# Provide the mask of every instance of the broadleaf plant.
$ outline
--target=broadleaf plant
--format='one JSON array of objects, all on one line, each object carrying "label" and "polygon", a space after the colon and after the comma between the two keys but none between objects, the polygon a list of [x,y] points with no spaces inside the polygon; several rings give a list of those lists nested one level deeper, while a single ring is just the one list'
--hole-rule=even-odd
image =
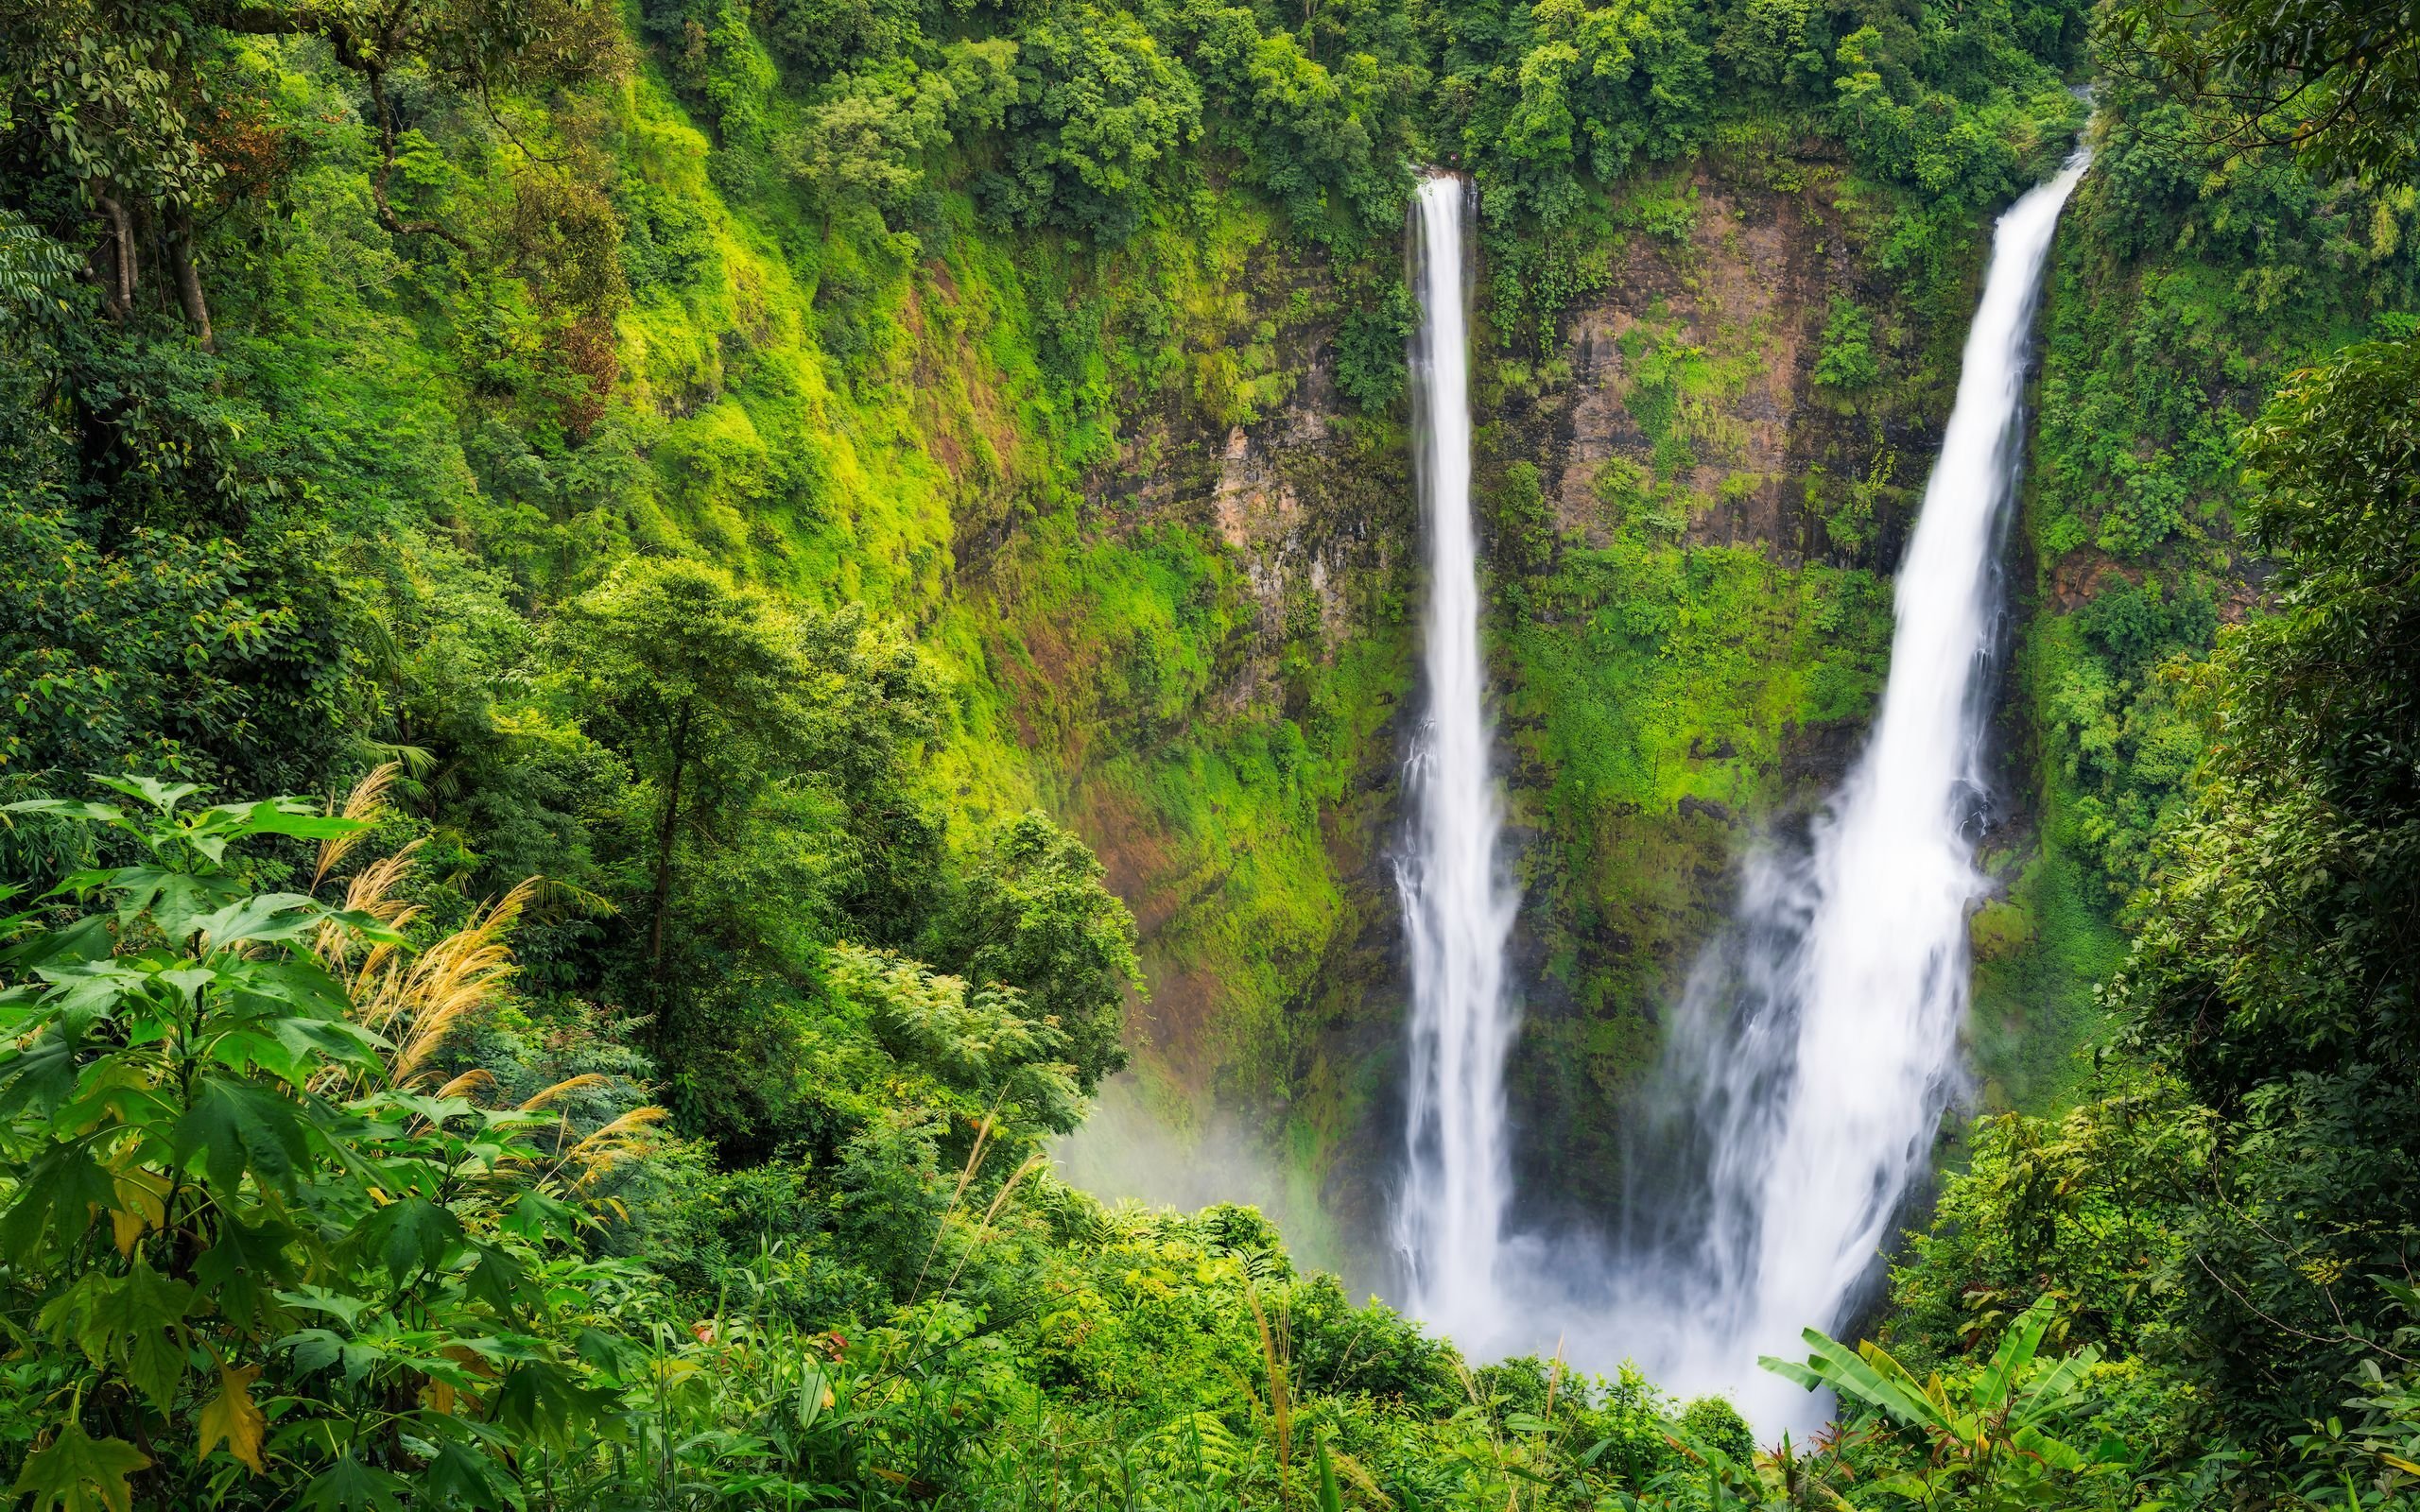
[{"label": "broadleaf plant", "polygon": [[2081,1414],[2091,1394],[2086,1383],[2100,1351],[2088,1344],[2063,1357],[2046,1359],[2039,1351],[2053,1320],[2053,1304],[2047,1297],[2034,1302],[2007,1328],[1992,1356],[1979,1366],[1920,1380],[1877,1344],[1867,1340],[1853,1349],[1810,1327],[1803,1333],[1813,1353],[1804,1363],[1763,1357],[1763,1367],[1811,1389],[1831,1389],[1843,1401],[1887,1418],[1923,1455],[1918,1464],[1875,1482],[1875,1487],[1928,1506],[1953,1503],[1964,1509],[2039,1508],[2085,1503],[2081,1483],[2126,1463],[2122,1448],[2106,1441],[2085,1452],[2057,1436],[2057,1429]]},{"label": "broadleaf plant", "polygon": [[[412,1505],[491,1504],[516,1480],[516,1443],[619,1435],[625,1395],[612,1351],[572,1347],[603,1321],[588,1299],[623,1290],[626,1276],[577,1253],[577,1164],[537,1140],[546,1115],[478,1106],[461,1086],[434,1087],[428,1053],[458,1015],[510,976],[501,936],[524,895],[481,912],[470,928],[415,954],[401,928],[411,913],[387,895],[401,868],[370,868],[338,906],[315,894],[370,823],[284,800],[190,807],[193,785],[103,778],[125,803],[32,799],[5,811],[92,826],[129,864],[73,872],[0,930],[0,1331],[40,1366],[2,1452],[22,1464],[14,1489],[46,1510],[216,1503],[247,1480],[264,1499],[327,1505],[389,1502],[409,1483]],[[323,845],[313,893],[256,889],[261,864],[244,853],[272,837]]]}]

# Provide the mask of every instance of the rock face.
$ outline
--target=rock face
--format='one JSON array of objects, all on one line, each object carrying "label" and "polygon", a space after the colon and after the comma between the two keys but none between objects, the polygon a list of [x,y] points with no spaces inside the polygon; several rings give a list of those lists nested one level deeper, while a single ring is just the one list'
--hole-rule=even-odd
[{"label": "rock face", "polygon": [[[1875,274],[1867,253],[1890,210],[1816,158],[1698,165],[1651,189],[1664,212],[1625,227],[1619,204],[1591,250],[1603,271],[1539,351],[1489,335],[1484,298],[1475,372],[1495,699],[1524,903],[1514,968],[1528,1020],[1512,1077],[1523,1189],[1547,1221],[1600,1214],[1619,1198],[1621,1120],[1660,1044],[1659,1019],[1726,910],[1737,856],[1769,825],[1796,822],[1838,779],[1857,747],[1888,651],[1890,561],[1949,394],[1970,267],[1948,266],[1928,285]],[[1101,487],[1137,539],[1181,521],[1230,562],[1232,627],[1192,720],[1301,730],[1317,773],[1301,786],[1300,828],[1174,830],[1111,760],[1074,763],[1071,805],[1145,926],[1154,992],[1135,1045],[1155,1103],[1179,1125],[1230,1112],[1270,1134],[1282,1158],[1316,1182],[1335,1229],[1325,1259],[1376,1255],[1400,1135],[1401,927],[1390,856],[1402,830],[1397,774],[1417,709],[1418,525],[1400,424],[1359,416],[1329,381],[1324,330],[1300,334],[1292,391],[1263,416],[1219,427],[1173,412],[1132,437]],[[1836,320],[1867,330],[1876,369],[1856,389],[1817,381],[1819,355]],[[1215,808],[1226,771],[1188,767]],[[1379,1258],[1354,1268],[1382,1280]]]},{"label": "rock face", "polygon": [[1666,335],[1698,351],[1745,356],[1748,365],[1720,409],[1722,446],[1669,480],[1715,505],[1690,522],[1689,538],[1699,543],[1759,546],[1789,558],[1804,556],[1797,480],[1806,472],[1801,420],[1809,352],[1820,333],[1823,255],[1793,214],[1807,208],[1800,200],[1720,184],[1699,176],[1696,222],[1679,245],[1638,238],[1626,247],[1613,290],[1574,313],[1567,323],[1572,380],[1559,405],[1555,439],[1540,461],[1556,469],[1550,493],[1561,526],[1600,545],[1606,536],[1603,506],[1593,488],[1608,461],[1619,458],[1652,469],[1654,443],[1629,407],[1638,392],[1636,360],[1625,361],[1624,337],[1634,347]]}]

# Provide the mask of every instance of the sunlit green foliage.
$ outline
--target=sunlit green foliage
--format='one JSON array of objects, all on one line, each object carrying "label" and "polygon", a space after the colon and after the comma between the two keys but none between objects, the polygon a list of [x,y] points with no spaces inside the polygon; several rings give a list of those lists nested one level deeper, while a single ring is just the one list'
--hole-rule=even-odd
[{"label": "sunlit green foliage", "polygon": [[1993,1353],[1979,1365],[1921,1380],[1882,1348],[1870,1342],[1852,1349],[1809,1328],[1805,1336],[1814,1352],[1804,1364],[1768,1358],[1764,1366],[1812,1389],[1828,1387],[1867,1413],[1882,1416],[1906,1435],[1916,1453],[1883,1456],[1891,1470],[1875,1481],[1873,1490],[1923,1505],[1953,1505],[1985,1511],[2099,1505],[2090,1481],[2128,1468],[2128,1448],[2111,1435],[2087,1450],[2066,1437],[2090,1400],[2085,1388],[2100,1351],[2090,1344],[2047,1359],[2040,1352],[2055,1309],[2046,1298],[2009,1320]]}]

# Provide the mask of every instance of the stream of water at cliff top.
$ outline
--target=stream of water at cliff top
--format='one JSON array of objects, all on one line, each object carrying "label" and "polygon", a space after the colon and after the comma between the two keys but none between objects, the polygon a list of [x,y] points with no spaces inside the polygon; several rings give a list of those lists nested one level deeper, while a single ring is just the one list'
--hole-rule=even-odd
[{"label": "stream of water at cliff top", "polygon": [[1440,175],[1424,180],[1413,208],[1412,271],[1423,317],[1409,353],[1414,391],[1416,466],[1429,567],[1424,653],[1427,712],[1407,774],[1416,811],[1411,840],[1396,864],[1412,980],[1404,1183],[1395,1211],[1395,1239],[1404,1263],[1406,1306],[1483,1359],[1504,1337],[1503,1234],[1512,1193],[1503,1069],[1518,1025],[1504,988],[1504,958],[1518,899],[1500,867],[1501,812],[1491,771],[1475,527],[1472,516],[1465,235],[1470,188],[1461,179]]},{"label": "stream of water at cliff top", "polygon": [[1912,1192],[1927,1177],[1941,1118],[1962,1075],[1957,1045],[1969,990],[1968,915],[1986,890],[1973,852],[1988,793],[1982,757],[2003,596],[1996,561],[2022,460],[2022,402],[2038,293],[2060,210],[2086,166],[2082,149],[2056,178],[2023,196],[1999,218],[1984,289],[1965,344],[1954,407],[1895,585],[1896,622],[1887,685],[1866,747],[1798,850],[1753,856],[1732,929],[1700,959],[1667,1048],[1659,1125],[1634,1152],[1611,1321],[1653,1379],[1680,1393],[1723,1390],[1766,1433],[1815,1423],[1827,1405],[1756,1366],[1758,1355],[1804,1357],[1803,1328],[1842,1329],[1867,1296]]}]

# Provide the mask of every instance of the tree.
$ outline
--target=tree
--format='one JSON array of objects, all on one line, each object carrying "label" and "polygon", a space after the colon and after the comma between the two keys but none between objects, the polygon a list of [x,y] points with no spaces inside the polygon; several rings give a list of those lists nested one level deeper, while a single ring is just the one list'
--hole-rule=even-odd
[{"label": "tree", "polygon": [[1063,1060],[1069,1039],[1055,1023],[1033,1018],[1020,989],[1001,983],[978,988],[895,954],[842,944],[829,953],[827,972],[834,993],[866,1018],[884,1049],[903,1066],[925,1071],[939,1085],[941,1108],[974,1123],[990,1117],[1019,1143],[1072,1131],[1081,1121],[1085,1107],[1075,1086],[1075,1069]]},{"label": "tree", "polygon": [[881,75],[846,77],[828,98],[807,109],[804,128],[776,141],[773,153],[788,174],[803,184],[827,214],[843,205],[886,210],[905,202],[922,184],[924,153],[948,140],[944,118],[955,96],[939,74],[917,75],[912,65],[905,65],[909,81],[903,84],[898,68]]},{"label": "tree", "polygon": [[2420,120],[2420,29],[2409,0],[2290,0],[2275,5],[2246,0],[2137,0],[2110,11],[2103,26],[2111,52],[2203,110],[2209,133],[2234,150],[2279,144],[2298,149],[2320,176],[2354,175],[2371,182],[2394,179],[2411,159],[2413,125]]},{"label": "tree", "polygon": [[2144,941],[2123,987],[2162,1041],[2175,1045],[2199,1093],[2229,1108],[2250,1089],[2297,1068],[2322,1072],[2360,1059],[2407,1074],[2420,1071],[2419,971],[2408,944],[2420,925],[2420,346],[2409,341],[2359,346],[2292,380],[2243,436],[2250,486],[2241,518],[2254,543],[2278,557],[2274,612],[2223,635],[2204,683],[2213,752],[2188,816],[2160,846],[2160,881],[2143,903]]},{"label": "tree", "polygon": [[389,196],[402,138],[387,82],[400,69],[425,68],[452,86],[485,100],[498,88],[567,85],[614,74],[627,61],[614,8],[584,0],[515,0],[473,4],[456,0],[206,0],[191,6],[162,6],[135,0],[0,0],[0,148],[52,191],[37,198],[61,217],[54,228],[66,235],[75,220],[101,223],[94,272],[112,315],[122,321],[134,311],[150,248],[164,253],[178,302],[205,350],[215,344],[196,245],[196,227],[228,166],[216,132],[220,112],[205,71],[229,36],[309,36],[324,40],[338,63],[364,79],[372,100],[379,151],[369,187],[377,220],[393,235],[429,234],[466,249],[459,230],[400,215]]},{"label": "tree", "polygon": [[1124,903],[1103,886],[1104,868],[1080,840],[1057,827],[1039,812],[1028,812],[1004,824],[991,838],[979,861],[927,938],[927,954],[962,973],[977,991],[995,984],[1016,988],[1066,1040],[1081,1090],[1088,1093],[1127,1061],[1120,1040],[1125,995],[1141,987],[1133,919]]},{"label": "tree", "polygon": [[2135,905],[2140,937],[2112,996],[2132,1011],[2140,1046],[2173,1062],[2194,1091],[2225,1118],[2215,1195],[2183,1227],[2177,1311],[2193,1364],[2244,1418],[2279,1434],[2332,1407],[2347,1373],[2382,1351],[2387,1283],[2420,1257],[2411,1214],[2420,1200],[2420,1140],[2408,1112],[2420,1090],[2420,971],[2410,944],[2420,922],[2420,345],[2408,341],[2360,345],[2290,381],[2243,438],[2249,487],[2241,517],[2254,541],[2278,558],[2273,612],[2223,633],[2197,690],[2209,729],[2209,755],[2182,813],[2153,839],[2151,884]]},{"label": "tree", "polygon": [[1037,17],[1021,37],[1017,58],[1018,99],[1007,113],[1009,173],[987,176],[987,197],[994,212],[1021,224],[1070,226],[1111,241],[1123,239],[1139,221],[1154,173],[1199,132],[1202,95],[1195,78],[1130,11],[1069,3]]},{"label": "tree", "polygon": [[[337,631],[333,588],[323,571],[300,565],[290,587],[259,571],[234,544],[138,528],[124,533],[116,549],[104,552],[61,509],[25,506],[0,489],[0,683],[14,695],[0,709],[0,776],[147,766],[191,778],[317,783],[345,752],[368,713],[369,694]],[[256,582],[277,595],[264,598],[251,591]]]},{"label": "tree", "polygon": [[803,764],[817,745],[816,711],[801,696],[810,679],[793,621],[760,594],[738,587],[720,570],[686,559],[629,558],[604,582],[566,606],[557,621],[558,643],[570,669],[561,691],[596,736],[625,755],[648,786],[650,804],[645,954],[648,978],[660,991],[664,979],[666,925],[675,901],[677,857],[683,838],[704,850],[724,840],[759,793]]}]

